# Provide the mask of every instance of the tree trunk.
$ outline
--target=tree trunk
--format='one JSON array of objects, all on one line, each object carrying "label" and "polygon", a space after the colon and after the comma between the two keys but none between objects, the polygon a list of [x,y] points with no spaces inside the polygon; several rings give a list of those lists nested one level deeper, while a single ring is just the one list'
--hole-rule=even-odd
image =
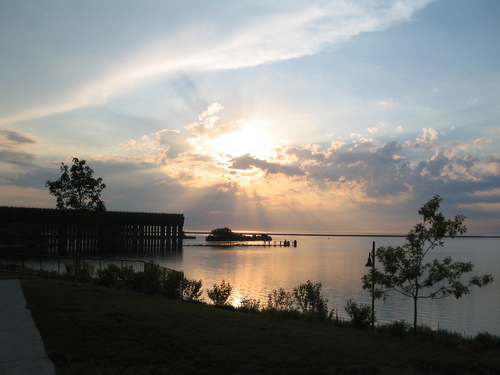
[{"label": "tree trunk", "polygon": [[414,298],[414,312],[413,333],[413,337],[416,338],[417,332],[417,304],[418,298],[416,295]]},{"label": "tree trunk", "polygon": [[416,338],[417,334],[417,305],[419,292],[419,288],[418,279],[415,279],[415,292],[413,297],[414,299],[414,319],[413,326],[414,324],[413,331],[413,337]]}]

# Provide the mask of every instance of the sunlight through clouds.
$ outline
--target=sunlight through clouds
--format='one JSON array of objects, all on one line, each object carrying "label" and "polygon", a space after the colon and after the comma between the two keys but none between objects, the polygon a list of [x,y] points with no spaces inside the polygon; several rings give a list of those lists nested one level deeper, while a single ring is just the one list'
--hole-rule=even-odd
[{"label": "sunlight through clouds", "polygon": [[84,158],[107,183],[106,200],[111,210],[126,210],[185,213],[190,228],[209,229],[220,223],[246,229],[292,230],[306,224],[310,230],[345,230],[374,231],[403,224],[421,203],[438,193],[454,208],[462,208],[478,232],[499,231],[500,219],[493,209],[499,202],[500,168],[498,113],[500,107],[498,35],[500,8],[487,0],[453,2],[418,0],[304,2],[292,0],[285,5],[277,2],[190,1],[114,2],[74,1],[67,3],[50,0],[42,2],[4,2],[0,14],[0,49],[9,52],[0,55],[0,195],[3,205],[54,206],[43,182],[58,175],[60,163],[75,157]]}]

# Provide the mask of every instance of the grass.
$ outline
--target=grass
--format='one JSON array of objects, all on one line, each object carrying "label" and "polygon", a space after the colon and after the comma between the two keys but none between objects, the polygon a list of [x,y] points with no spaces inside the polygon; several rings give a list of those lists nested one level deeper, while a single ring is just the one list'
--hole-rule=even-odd
[{"label": "grass", "polygon": [[[406,374],[433,373],[458,374],[496,374],[500,366],[500,351],[497,349],[479,353],[465,347],[449,346],[340,327],[303,321],[277,319],[264,314],[251,314],[217,308],[203,304],[187,303],[132,291],[100,287],[89,284],[80,284],[74,288],[71,282],[26,277],[22,279],[22,286],[30,309],[44,341],[47,351],[59,374],[276,374]],[[20,277],[20,274],[0,273],[0,278]]]}]

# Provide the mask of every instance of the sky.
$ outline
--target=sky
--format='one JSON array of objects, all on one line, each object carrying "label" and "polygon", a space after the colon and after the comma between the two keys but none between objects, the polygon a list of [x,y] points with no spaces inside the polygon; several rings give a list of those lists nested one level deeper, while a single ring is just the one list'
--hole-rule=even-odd
[{"label": "sky", "polygon": [[45,181],[59,179],[61,162],[71,166],[72,157],[82,158],[107,185],[102,195],[108,210],[179,213],[185,214],[185,230],[211,230],[219,227],[270,232],[330,232],[407,233],[420,220],[418,209],[437,194],[444,198],[440,209],[446,217],[465,214],[469,233],[500,233],[500,2],[495,0],[461,0],[203,1],[0,0],[0,205],[55,208],[55,198],[49,194]]}]

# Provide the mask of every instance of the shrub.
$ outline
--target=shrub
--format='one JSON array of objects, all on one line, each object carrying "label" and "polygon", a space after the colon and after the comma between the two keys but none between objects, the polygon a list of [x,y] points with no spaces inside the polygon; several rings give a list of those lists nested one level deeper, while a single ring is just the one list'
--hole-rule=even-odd
[{"label": "shrub", "polygon": [[239,310],[245,311],[248,312],[252,312],[252,313],[260,311],[261,307],[260,300],[252,299],[245,297],[240,303]]},{"label": "shrub", "polygon": [[163,273],[158,264],[157,266],[153,261],[144,264],[144,272],[142,278],[142,289],[148,293],[153,294],[161,290],[162,285]]},{"label": "shrub", "polygon": [[358,304],[351,299],[347,301],[345,309],[351,319],[351,324],[357,329],[362,329],[360,330],[366,329],[371,326],[371,321],[372,311],[371,306],[364,304]]},{"label": "shrub", "polygon": [[144,272],[135,272],[132,276],[131,284],[130,284],[134,289],[139,291],[143,291],[145,287],[145,276]]},{"label": "shrub", "polygon": [[294,310],[294,302],[293,295],[289,292],[282,288],[278,290],[274,290],[271,294],[268,295],[268,300],[266,310],[283,311],[290,311]]},{"label": "shrub", "polygon": [[103,269],[101,269],[97,271],[97,281],[99,285],[106,286],[111,286],[113,285],[119,280],[120,276],[120,267],[115,264],[109,264]]},{"label": "shrub", "polygon": [[121,268],[118,276],[120,280],[124,282],[127,286],[128,287],[133,285],[133,281],[135,272],[133,266],[129,265],[130,266],[125,266]]},{"label": "shrub", "polygon": [[398,321],[394,321],[388,324],[380,325],[377,329],[378,331],[387,333],[395,337],[404,337],[412,334],[412,325],[404,320],[400,320]]},{"label": "shrub", "polygon": [[[315,284],[308,280],[307,282],[298,286],[294,288],[294,293],[295,301],[298,306],[301,313],[321,318],[329,318],[328,309],[328,300],[321,297],[321,293],[322,283],[315,283]],[[333,314],[333,311],[330,315],[330,318]]]},{"label": "shrub", "polygon": [[224,279],[221,284],[214,284],[212,290],[207,289],[207,293],[208,297],[212,300],[215,306],[226,306],[230,295],[232,291],[232,287],[228,282],[227,284]]},{"label": "shrub", "polygon": [[[84,261],[77,262],[78,266],[77,273],[77,281],[84,282],[90,282],[93,278],[94,272],[96,267]],[[73,280],[75,275],[75,263],[65,263],[65,271],[62,277],[68,280]]]},{"label": "shrub", "polygon": [[473,345],[474,349],[478,351],[482,351],[491,349],[500,348],[500,337],[491,334],[487,332],[482,332],[477,334],[475,338],[473,340]]},{"label": "shrub", "polygon": [[201,296],[203,291],[202,288],[202,280],[200,279],[201,280],[190,279],[184,278],[184,283],[183,290],[184,298],[188,300],[189,301],[202,301]]},{"label": "shrub", "polygon": [[185,280],[184,274],[182,271],[170,270],[167,274],[162,286],[162,290],[168,298],[177,299],[181,299],[183,295],[183,291]]}]

